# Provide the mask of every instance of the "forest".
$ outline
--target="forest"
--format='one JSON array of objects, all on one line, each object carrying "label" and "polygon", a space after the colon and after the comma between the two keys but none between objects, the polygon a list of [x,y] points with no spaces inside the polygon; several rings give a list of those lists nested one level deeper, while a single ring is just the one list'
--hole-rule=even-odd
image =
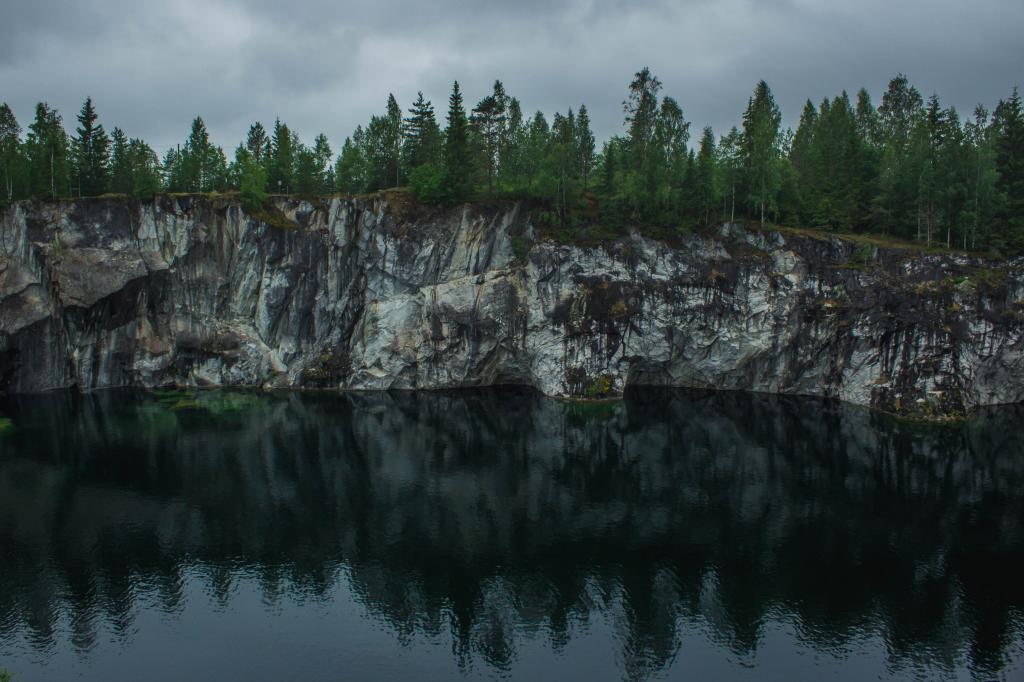
[{"label": "forest", "polygon": [[214,144],[201,117],[194,118],[188,138],[160,157],[150,145],[116,127],[107,134],[91,99],[85,99],[72,134],[65,129],[61,114],[44,102],[37,104],[32,124],[24,132],[8,104],[0,104],[0,205],[27,198],[54,199],[116,194],[146,199],[158,193],[237,192],[248,208],[258,209],[270,194],[309,196],[367,193],[405,186],[423,203],[449,204],[495,197],[534,200],[546,225],[570,237],[586,229],[613,236],[632,228],[684,232],[735,220],[891,237],[933,247],[1016,255],[1024,253],[1024,113],[1017,88],[990,111],[980,104],[965,118],[934,95],[925,99],[902,73],[891,80],[877,107],[866,89],[804,104],[796,130],[782,127],[782,114],[767,83],[758,82],[736,126],[718,135],[709,127],[693,132],[677,99],[663,94],[660,80],[646,67],[635,74],[623,102],[623,132],[597,145],[586,106],[547,117],[540,110],[530,117],[497,80],[491,92],[470,107],[455,81],[442,119],[422,93],[405,112],[392,94],[382,113],[351,132],[336,155],[324,133],[306,143],[280,119],[268,128],[254,122],[230,161],[222,148]]}]

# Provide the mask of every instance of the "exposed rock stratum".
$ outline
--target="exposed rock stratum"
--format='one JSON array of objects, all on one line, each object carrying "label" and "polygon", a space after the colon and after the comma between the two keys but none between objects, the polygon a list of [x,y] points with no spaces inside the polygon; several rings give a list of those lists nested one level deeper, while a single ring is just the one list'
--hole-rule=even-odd
[{"label": "exposed rock stratum", "polygon": [[530,385],[554,397],[619,394],[627,385],[667,385],[823,396],[925,418],[961,415],[978,406],[1024,401],[1024,259],[997,262],[960,254],[927,254],[820,235],[754,230],[726,224],[713,235],[683,235],[668,243],[633,234],[608,245],[563,244],[542,236],[526,208],[514,203],[442,209],[412,207],[384,196],[311,202],[281,199],[254,217],[232,199],[162,196],[148,203],[101,199],[47,203],[19,202],[3,211],[0,229],[0,391],[29,393],[69,387],[85,390],[123,386],[240,386],[360,389],[429,389],[508,384]]}]

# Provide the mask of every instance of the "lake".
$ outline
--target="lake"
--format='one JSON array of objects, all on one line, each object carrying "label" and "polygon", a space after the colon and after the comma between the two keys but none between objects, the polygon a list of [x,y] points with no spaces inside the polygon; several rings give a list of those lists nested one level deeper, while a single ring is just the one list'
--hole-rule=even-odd
[{"label": "lake", "polygon": [[213,391],[64,393],[0,400],[0,507],[0,664],[19,682],[58,680],[437,680],[488,678],[537,680],[750,679],[1023,679],[1024,667],[1024,407],[988,409],[964,425],[926,426],[831,402],[739,394],[645,389],[614,403],[577,404],[510,389],[474,392],[308,394]]}]

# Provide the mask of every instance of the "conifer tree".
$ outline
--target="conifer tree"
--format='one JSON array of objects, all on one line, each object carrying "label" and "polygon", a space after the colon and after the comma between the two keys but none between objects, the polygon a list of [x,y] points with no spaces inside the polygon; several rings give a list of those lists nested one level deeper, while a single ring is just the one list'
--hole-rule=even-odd
[{"label": "conifer tree", "polygon": [[993,119],[996,181],[995,186],[998,193],[999,208],[997,215],[1001,240],[1015,253],[1024,253],[1024,110],[1019,92],[1015,87],[1009,99],[1000,101],[994,110]]},{"label": "conifer tree", "polygon": [[276,119],[272,133],[271,150],[271,156],[268,165],[268,192],[288,194],[292,191],[295,156],[293,142],[293,136],[287,125]]},{"label": "conifer tree", "polygon": [[717,200],[715,182],[715,165],[716,159],[715,138],[711,127],[704,127],[700,143],[700,149],[696,159],[695,195],[694,212],[699,222],[706,226],[710,225],[711,214],[717,205]]},{"label": "conifer tree", "polygon": [[449,100],[444,151],[444,170],[442,187],[446,197],[451,201],[462,201],[470,195],[472,173],[468,123],[460,89],[456,80]]},{"label": "conifer tree", "polygon": [[79,124],[74,142],[77,193],[81,196],[94,196],[104,193],[107,189],[110,154],[110,141],[102,125],[97,123],[98,117],[93,106],[91,98],[87,97],[77,118]]},{"label": "conifer tree", "polygon": [[271,157],[271,142],[264,128],[260,122],[255,122],[250,126],[247,136],[245,147],[252,162],[262,165],[266,165]]},{"label": "conifer tree", "polygon": [[31,126],[25,143],[29,165],[30,195],[36,198],[55,198],[69,196],[70,170],[68,159],[68,142],[59,113],[43,101],[36,105],[35,118]]},{"label": "conifer tree", "polygon": [[495,94],[490,95],[481,100],[473,110],[471,120],[474,128],[481,141],[481,149],[483,164],[486,171],[488,194],[492,194],[494,181],[498,168],[500,147],[505,135],[506,113],[506,100],[500,81],[496,81],[495,86]]},{"label": "conifer tree", "polygon": [[[115,193],[130,195],[132,191],[131,164],[128,152],[128,140],[124,132],[116,126],[112,132],[112,149],[110,167],[110,190]],[[173,186],[172,191],[178,191],[179,187]],[[179,179],[175,176],[174,181],[176,186]]]},{"label": "conifer tree", "polygon": [[762,225],[765,221],[766,214],[772,209],[779,179],[776,160],[779,156],[781,113],[766,82],[762,80],[757,85],[743,116],[743,132],[741,140],[743,153],[744,171],[749,181],[749,200]]},{"label": "conifer tree", "polygon": [[595,139],[591,127],[589,115],[585,105],[581,105],[577,116],[575,130],[578,174],[582,181],[584,191],[589,190],[589,179],[595,162]]},{"label": "conifer tree", "polygon": [[417,99],[408,111],[410,116],[404,119],[403,128],[404,139],[403,146],[403,161],[409,172],[418,167],[425,164],[435,164],[439,162],[440,154],[440,130],[437,123],[433,106],[429,100],[425,100],[422,92],[417,92]]}]

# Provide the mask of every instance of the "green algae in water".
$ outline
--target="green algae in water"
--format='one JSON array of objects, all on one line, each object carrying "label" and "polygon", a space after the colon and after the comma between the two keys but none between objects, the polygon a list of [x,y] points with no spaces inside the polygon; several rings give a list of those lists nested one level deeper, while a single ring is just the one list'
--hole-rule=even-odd
[{"label": "green algae in water", "polygon": [[0,417],[0,435],[11,431],[14,429],[14,423],[12,419],[7,417]]},{"label": "green algae in water", "polygon": [[172,411],[203,411],[215,416],[225,416],[240,413],[253,407],[259,403],[256,396],[250,393],[218,390],[207,391],[186,390],[182,391],[172,390],[159,390],[150,392],[156,399],[156,403],[162,407]]}]

